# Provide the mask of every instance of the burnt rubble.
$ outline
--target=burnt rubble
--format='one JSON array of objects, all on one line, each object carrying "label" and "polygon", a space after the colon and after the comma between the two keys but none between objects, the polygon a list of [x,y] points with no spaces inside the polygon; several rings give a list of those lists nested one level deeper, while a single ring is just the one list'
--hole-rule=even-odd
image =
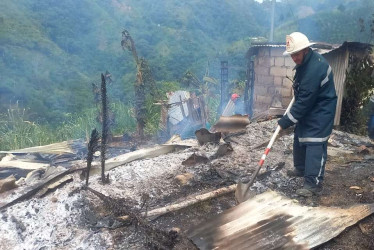
[{"label": "burnt rubble", "polygon": [[[166,240],[161,242],[164,249],[173,248],[178,249],[178,244],[189,244],[183,236],[187,229],[208,217],[221,212],[236,205],[233,190],[217,198],[203,201],[194,205],[153,218],[146,218],[146,212],[173,204],[177,204],[195,196],[233,185],[240,180],[248,180],[253,172],[263,152],[264,147],[258,147],[270,138],[276,126],[275,119],[266,122],[250,123],[244,132],[228,137],[230,144],[225,143],[222,139],[219,143],[207,143],[201,146],[196,143],[169,153],[128,162],[110,169],[110,185],[100,185],[99,175],[91,175],[89,187],[114,202],[121,200],[124,205],[115,214],[107,207],[108,203],[84,188],[85,182],[78,171],[71,173],[72,180],[40,197],[33,196],[0,211],[0,248],[15,249],[19,248],[32,249],[45,247],[79,249],[106,249],[110,248],[123,249],[140,249],[155,247],[155,241],[149,240],[149,232],[165,233]],[[373,141],[368,138],[349,134],[334,130],[329,142],[329,153],[330,157],[326,170],[326,186],[321,197],[301,198],[295,195],[294,191],[302,185],[302,178],[291,178],[286,175],[287,169],[292,169],[292,133],[280,137],[274,144],[258,177],[251,190],[258,194],[270,190],[274,190],[286,196],[299,201],[302,205],[315,206],[325,205],[332,206],[352,205],[362,203],[374,203]],[[24,183],[4,196],[0,194],[3,202],[11,201],[19,192],[28,186]],[[131,215],[139,219],[125,222],[117,217]],[[226,149],[226,153],[217,153],[222,145]],[[186,181],[180,180],[176,176],[186,176]],[[360,192],[351,187],[356,186],[360,188]],[[144,226],[139,228],[139,221]]]}]

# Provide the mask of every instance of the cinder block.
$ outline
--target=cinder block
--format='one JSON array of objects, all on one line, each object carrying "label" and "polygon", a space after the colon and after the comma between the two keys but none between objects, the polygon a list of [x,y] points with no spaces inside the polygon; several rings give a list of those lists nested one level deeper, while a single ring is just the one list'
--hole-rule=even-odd
[{"label": "cinder block", "polygon": [[289,88],[283,88],[282,87],[281,92],[282,97],[291,97],[292,93],[291,89]]},{"label": "cinder block", "polygon": [[269,56],[263,56],[258,58],[258,62],[259,66],[261,66],[270,67],[271,65],[271,59],[273,59]]},{"label": "cinder block", "polygon": [[262,75],[269,75],[270,69],[269,67],[260,66],[260,65],[256,67],[255,68],[255,74]]},{"label": "cinder block", "polygon": [[283,108],[289,107],[288,106],[292,99],[292,97],[282,97],[282,102],[281,100],[282,104]]},{"label": "cinder block", "polygon": [[256,101],[257,102],[265,104],[269,104],[268,105],[271,103],[272,99],[273,98],[269,96],[255,95]]},{"label": "cinder block", "polygon": [[275,94],[280,95],[281,95],[282,87],[276,87],[275,90]]},{"label": "cinder block", "polygon": [[254,116],[255,116],[269,109],[269,104],[258,103],[256,102],[255,101],[253,110]]},{"label": "cinder block", "polygon": [[269,56],[270,55],[269,50],[269,48],[267,47],[261,47],[263,48],[259,48],[258,54],[258,58],[259,57]]},{"label": "cinder block", "polygon": [[283,78],[283,81],[282,86],[287,88],[291,88],[293,84],[291,80],[287,78]]},{"label": "cinder block", "polygon": [[270,96],[274,96],[275,93],[276,95],[276,89],[273,87],[269,87],[267,90],[267,95]]},{"label": "cinder block", "polygon": [[287,68],[275,66],[273,67],[271,67],[270,70],[270,75],[277,76],[285,77],[287,72]]},{"label": "cinder block", "polygon": [[274,57],[274,65],[277,66],[284,66],[285,62],[285,61],[284,57]]},{"label": "cinder block", "polygon": [[283,82],[283,78],[279,76],[275,76],[274,79],[274,85],[277,86],[281,86]]},{"label": "cinder block", "polygon": [[264,96],[266,95],[268,91],[268,87],[263,85],[258,85],[254,87],[254,94],[257,95],[264,95]]},{"label": "cinder block", "polygon": [[292,79],[293,79],[293,78],[295,74],[295,70],[294,70],[291,68],[287,68],[286,73],[286,75]]},{"label": "cinder block", "polygon": [[256,80],[255,85],[259,84],[262,85],[273,85],[274,81],[274,77],[269,75],[255,75]]},{"label": "cinder block", "polygon": [[285,59],[285,66],[288,67],[294,68],[296,64],[294,62],[290,56],[287,56],[283,59]]},{"label": "cinder block", "polygon": [[271,51],[270,55],[273,57],[282,57],[283,55],[284,50],[285,52],[285,47],[274,47],[270,49],[272,50]]}]

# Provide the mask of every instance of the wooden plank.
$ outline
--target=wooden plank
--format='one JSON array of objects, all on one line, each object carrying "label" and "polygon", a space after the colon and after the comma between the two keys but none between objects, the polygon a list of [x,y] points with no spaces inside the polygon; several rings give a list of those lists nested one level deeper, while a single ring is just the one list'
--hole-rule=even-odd
[{"label": "wooden plank", "polygon": [[0,164],[0,168],[15,168],[29,170],[35,170],[41,168],[45,168],[51,164],[47,163],[43,163],[27,162],[19,160],[7,160],[5,161],[1,161]]},{"label": "wooden plank", "polygon": [[40,146],[26,148],[14,150],[6,151],[0,151],[0,153],[9,153],[13,154],[20,153],[35,153],[56,154],[76,154],[78,150],[86,149],[86,145],[83,140],[70,140],[72,141],[67,141]]},{"label": "wooden plank", "polygon": [[[189,197],[185,197],[183,201],[171,204],[167,206],[154,209],[150,211],[144,212],[142,212],[141,216],[153,217],[153,218],[166,214],[170,212],[174,212],[192,205],[211,199],[233,192],[236,190],[236,184],[234,184],[229,186],[220,188],[206,193],[193,196]],[[117,218],[123,220],[128,220],[130,217],[128,215],[119,217]]]}]

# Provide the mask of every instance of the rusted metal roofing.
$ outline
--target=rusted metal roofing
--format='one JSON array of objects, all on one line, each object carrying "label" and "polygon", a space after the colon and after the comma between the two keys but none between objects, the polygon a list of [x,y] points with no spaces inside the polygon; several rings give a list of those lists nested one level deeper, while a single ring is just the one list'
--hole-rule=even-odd
[{"label": "rusted metal roofing", "polygon": [[274,249],[309,249],[315,247],[324,243],[340,234],[344,229],[354,224],[374,212],[374,204],[363,205],[359,205],[344,209],[335,207],[312,207],[302,206],[298,203],[294,201],[282,196],[275,192],[270,191],[257,196],[230,209],[219,215],[201,223],[200,225],[192,228],[187,232],[187,236],[201,249]]},{"label": "rusted metal roofing", "polygon": [[[316,42],[316,44],[312,45],[311,48],[321,54],[326,54],[346,46],[350,49],[366,49],[372,46],[374,46],[370,44],[357,42],[349,42],[347,41],[341,44],[331,44],[323,42]],[[286,48],[285,43],[253,43],[251,47],[249,49],[247,53],[247,57],[253,55],[255,51],[259,48]]]},{"label": "rusted metal roofing", "polygon": [[[319,42],[311,46],[311,48],[321,54],[325,54],[337,49],[338,49],[348,42],[346,42],[342,44],[331,44]],[[285,49],[286,48],[285,43],[253,43],[251,47],[249,49],[247,53],[247,56],[254,54],[254,50],[255,51],[259,48],[283,48]]]}]

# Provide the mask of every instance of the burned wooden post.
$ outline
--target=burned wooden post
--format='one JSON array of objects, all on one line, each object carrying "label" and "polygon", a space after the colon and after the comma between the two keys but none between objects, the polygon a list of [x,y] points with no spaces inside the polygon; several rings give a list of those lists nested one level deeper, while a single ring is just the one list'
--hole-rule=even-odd
[{"label": "burned wooden post", "polygon": [[105,165],[106,151],[108,136],[109,131],[108,114],[107,96],[106,85],[105,77],[102,73],[101,76],[101,90],[102,110],[102,134],[101,139],[102,137],[101,144],[101,178],[103,183],[107,183],[109,180],[105,178]]},{"label": "burned wooden post", "polygon": [[202,97],[198,97],[199,104],[201,116],[202,123],[204,128],[206,127],[207,119],[208,121],[207,114],[206,105],[204,99]]},{"label": "burned wooden post", "polygon": [[[99,111],[97,116],[96,119],[100,124],[103,124],[103,118],[102,99],[101,83],[97,84],[95,83],[91,83],[92,85],[92,90],[94,98],[94,102],[98,110]],[[109,109],[111,108],[107,108],[107,114],[108,134],[107,138],[110,142],[112,138],[112,134],[110,130],[110,127],[114,124],[115,120],[115,114]],[[106,86],[112,82],[111,76],[110,72],[106,71],[104,75],[105,83]],[[87,134],[87,139],[89,139],[88,136]]]},{"label": "burned wooden post", "polygon": [[179,97],[180,101],[179,105],[184,119],[185,118],[186,118],[185,110],[184,110],[182,97],[180,95]]},{"label": "burned wooden post", "polygon": [[221,61],[221,87],[220,91],[221,96],[219,110],[219,115],[221,114],[224,108],[224,105],[227,103],[228,99],[228,61]]},{"label": "burned wooden post", "polygon": [[92,160],[93,160],[93,156],[95,152],[98,148],[99,135],[96,129],[93,129],[91,133],[90,140],[88,144],[88,148],[87,163],[86,183],[86,186],[88,186],[89,176],[91,168]]},{"label": "burned wooden post", "polygon": [[251,118],[253,114],[252,105],[253,101],[254,83],[254,62],[252,58],[248,63],[247,70],[247,77],[245,86],[244,97],[244,102],[245,108],[244,110]]}]

